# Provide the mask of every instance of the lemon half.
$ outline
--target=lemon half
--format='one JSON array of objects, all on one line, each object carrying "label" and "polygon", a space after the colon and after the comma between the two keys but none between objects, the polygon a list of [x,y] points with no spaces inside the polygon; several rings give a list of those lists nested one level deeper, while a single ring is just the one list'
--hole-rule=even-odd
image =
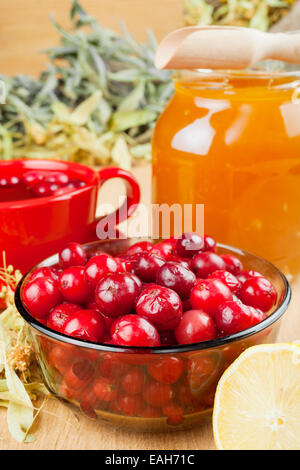
[{"label": "lemon half", "polygon": [[285,450],[300,449],[300,347],[295,344],[265,344],[251,347],[241,354],[225,372],[218,383],[215,399],[213,417],[213,427],[215,442],[218,449],[225,450]]}]

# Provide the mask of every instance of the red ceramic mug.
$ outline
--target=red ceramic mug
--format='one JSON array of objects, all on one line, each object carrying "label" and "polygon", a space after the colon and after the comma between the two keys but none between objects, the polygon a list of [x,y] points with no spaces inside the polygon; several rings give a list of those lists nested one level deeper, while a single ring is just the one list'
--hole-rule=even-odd
[{"label": "red ceramic mug", "polygon": [[117,223],[122,222],[133,213],[140,199],[140,192],[138,183],[130,173],[119,168],[106,168],[96,171],[88,167],[75,163],[47,160],[25,160],[0,161],[0,179],[14,176],[21,177],[26,172],[33,170],[48,170],[66,173],[71,180],[81,180],[85,182],[85,186],[62,195],[0,202],[0,255],[2,259],[2,251],[6,252],[6,262],[25,272],[36,263],[61,249],[68,241],[76,241],[82,243],[96,240],[96,227],[99,219],[96,219],[96,211],[98,190],[105,181],[112,178],[122,178],[126,181],[127,198],[122,206],[112,215]]}]

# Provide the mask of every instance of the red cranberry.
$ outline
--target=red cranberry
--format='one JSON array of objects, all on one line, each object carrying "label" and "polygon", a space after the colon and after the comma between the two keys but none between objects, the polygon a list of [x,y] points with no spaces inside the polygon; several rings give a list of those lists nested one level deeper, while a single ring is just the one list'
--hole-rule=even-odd
[{"label": "red cranberry", "polygon": [[215,324],[211,316],[202,310],[189,310],[184,313],[182,319],[179,324],[175,330],[175,334],[178,344],[187,344],[194,343],[211,340],[215,339],[216,335],[216,329]]},{"label": "red cranberry", "polygon": [[157,330],[148,320],[137,315],[130,314],[132,315],[126,315],[116,320],[113,326],[111,331],[113,340],[115,344],[125,346],[140,346],[151,347],[160,346],[160,338]]},{"label": "red cranberry", "polygon": [[107,333],[111,334],[110,333],[111,328],[115,320],[114,318],[103,314],[100,310],[98,306],[95,301],[94,301],[87,303],[86,308],[89,310],[97,310],[100,314],[102,317],[104,321]]},{"label": "red cranberry", "polygon": [[90,299],[91,295],[91,288],[87,281],[85,277],[85,272],[83,266],[74,266],[65,269],[61,274],[59,278],[59,284],[60,290],[65,300],[72,303],[81,304],[87,303]]},{"label": "red cranberry", "polygon": [[149,381],[143,392],[143,397],[146,403],[154,407],[159,407],[168,402],[172,399],[174,394],[173,390],[169,384],[163,384],[153,380],[149,380]]},{"label": "red cranberry", "polygon": [[222,258],[218,255],[212,252],[203,252],[195,255],[191,261],[190,266],[192,271],[196,274],[197,278],[201,278],[204,279],[208,277],[212,273],[217,270],[225,270],[226,265]]},{"label": "red cranberry", "polygon": [[204,247],[203,251],[207,251],[216,252],[217,248],[217,245],[215,240],[211,236],[205,235],[204,236]]},{"label": "red cranberry", "polygon": [[173,255],[175,251],[175,247],[176,241],[174,238],[170,238],[156,244],[152,249],[150,253],[157,256],[162,257],[160,258],[166,259]]},{"label": "red cranberry", "polygon": [[57,184],[51,183],[44,181],[42,181],[37,183],[31,187],[31,190],[34,196],[39,197],[45,197],[53,195],[53,194],[59,187]]},{"label": "red cranberry", "polygon": [[218,309],[219,305],[227,301],[232,300],[232,294],[229,288],[223,283],[217,279],[207,279],[199,282],[196,285],[192,290],[190,298],[190,301],[193,309],[200,309],[212,315],[214,315]]},{"label": "red cranberry", "polygon": [[84,181],[76,180],[71,180],[67,185],[68,188],[73,189],[79,189],[86,186],[86,183]]},{"label": "red cranberry", "polygon": [[255,277],[263,277],[263,275],[262,274],[258,272],[253,270],[248,270],[250,271],[243,271],[239,272],[236,276],[237,278],[240,282],[242,284],[247,280],[252,278]]},{"label": "red cranberry", "polygon": [[139,253],[130,258],[132,268],[132,272],[138,276],[143,282],[155,282],[157,273],[159,269],[165,262],[165,260],[155,255],[152,255],[148,253]]},{"label": "red cranberry", "polygon": [[115,317],[125,315],[133,311],[136,299],[139,293],[140,289],[135,279],[128,273],[106,273],[98,283],[95,290],[95,300],[101,312],[110,317]]},{"label": "red cranberry", "polygon": [[183,364],[182,359],[175,357],[170,356],[166,356],[158,359],[154,361],[148,365],[148,371],[151,377],[159,382],[167,384],[172,384],[178,381],[181,376],[183,372]]},{"label": "red cranberry", "polygon": [[33,316],[42,319],[48,315],[49,311],[57,305],[61,303],[62,297],[57,284],[52,278],[48,277],[40,277],[28,282],[24,288],[23,293],[23,300],[25,305]]},{"label": "red cranberry", "polygon": [[52,309],[48,317],[47,322],[47,326],[52,329],[61,332],[63,331],[64,326],[72,313],[76,312],[82,309],[81,307],[75,304],[68,303],[65,303],[58,305]]},{"label": "red cranberry", "polygon": [[118,398],[117,402],[118,408],[119,408],[121,413],[123,413],[128,416],[136,416],[140,414],[143,408],[143,402],[141,397],[139,396],[124,395],[120,395]]},{"label": "red cranberry", "polygon": [[69,183],[69,179],[68,175],[62,172],[51,172],[47,177],[46,175],[45,181],[50,183],[55,184],[59,186],[63,186]]},{"label": "red cranberry", "polygon": [[161,412],[159,408],[153,407],[148,405],[144,407],[140,414],[141,417],[148,418],[152,418],[161,417]]},{"label": "red cranberry", "polygon": [[166,262],[158,271],[156,276],[156,280],[157,284],[167,287],[175,291],[179,295],[182,300],[186,300],[189,296],[192,289],[196,282],[196,277],[194,273],[190,270],[182,266],[178,263],[170,262]]},{"label": "red cranberry", "polygon": [[191,310],[192,309],[190,301],[190,299],[187,299],[183,301],[182,302],[183,313],[184,312],[188,310]]},{"label": "red cranberry", "polygon": [[242,261],[241,263],[240,259],[233,255],[229,254],[222,254],[221,257],[225,263],[226,267],[225,269],[235,275],[237,275],[243,268]]},{"label": "red cranberry", "polygon": [[22,179],[25,183],[27,185],[31,187],[32,186],[41,181],[45,178],[45,173],[35,170],[37,171],[32,170],[34,171],[29,171],[23,174]]},{"label": "red cranberry", "polygon": [[121,386],[124,392],[129,395],[136,395],[142,392],[145,380],[144,370],[138,367],[134,367],[124,374],[121,380]]},{"label": "red cranberry", "polygon": [[254,323],[254,320],[251,311],[248,306],[245,305],[241,302],[228,301],[220,305],[218,310],[215,314],[215,319],[217,327],[219,331],[222,335],[230,335],[241,331],[251,327]]},{"label": "red cranberry", "polygon": [[241,286],[240,282],[238,280],[233,274],[228,271],[221,270],[217,270],[208,276],[209,280],[210,278],[214,279],[218,279],[222,282],[234,293],[238,293]]},{"label": "red cranberry", "polygon": [[113,257],[107,254],[103,253],[93,257],[89,260],[85,267],[85,274],[87,279],[94,288],[105,273],[114,273],[118,271],[118,265],[116,261],[115,261]]},{"label": "red cranberry", "polygon": [[150,287],[142,292],[137,301],[136,306],[136,311],[139,316],[146,318],[154,324],[158,328],[163,331],[168,330],[173,330],[178,324],[182,316],[182,306],[181,301],[177,293],[170,289],[160,286]]},{"label": "red cranberry", "polygon": [[146,252],[150,251],[152,249],[153,245],[151,242],[147,241],[143,241],[134,244],[128,248],[126,252],[126,256],[129,256],[137,254],[137,253]]},{"label": "red cranberry", "polygon": [[101,377],[101,378],[96,379],[93,384],[93,390],[95,394],[101,401],[110,402],[116,399],[117,397],[118,392],[114,383],[109,379],[105,377]]},{"label": "red cranberry", "polygon": [[264,312],[268,311],[275,305],[277,297],[276,291],[270,281],[263,277],[255,277],[245,281],[242,286],[239,296],[242,301],[247,305],[254,306],[252,307],[258,308]]},{"label": "red cranberry", "polygon": [[59,272],[54,268],[50,267],[42,267],[38,268],[32,273],[30,277],[30,281],[31,281],[38,278],[45,277],[49,277],[53,279],[55,281],[57,281],[59,276]]},{"label": "red cranberry", "polygon": [[92,310],[79,310],[71,314],[65,324],[62,332],[67,335],[82,339],[91,341],[96,342],[100,342],[103,338],[105,334],[105,327],[104,322],[99,312]]},{"label": "red cranberry", "polygon": [[11,177],[4,178],[0,178],[0,188],[8,189],[9,188],[15,187],[20,184],[20,179],[16,176],[9,176]]},{"label": "red cranberry", "polygon": [[204,249],[204,240],[201,236],[196,233],[190,232],[185,232],[181,237],[177,239],[175,247],[176,249],[176,253],[180,256],[186,257],[187,258],[191,258],[198,253]]},{"label": "red cranberry", "polygon": [[114,260],[117,264],[117,272],[125,272],[125,270],[124,259],[123,259],[119,257],[114,257]]},{"label": "red cranberry", "polygon": [[267,317],[266,313],[259,309],[255,308],[251,306],[248,306],[251,312],[253,320],[253,324],[257,324],[261,322],[262,321],[267,318]]},{"label": "red cranberry", "polygon": [[59,254],[59,263],[61,267],[65,269],[66,268],[73,266],[84,266],[87,260],[85,252],[82,246],[78,243],[74,242],[69,242],[66,246]]},{"label": "red cranberry", "polygon": [[188,260],[185,258],[181,257],[177,255],[169,255],[166,260],[166,261],[170,262],[174,262],[177,263],[186,268],[189,269],[190,265],[189,260]]}]

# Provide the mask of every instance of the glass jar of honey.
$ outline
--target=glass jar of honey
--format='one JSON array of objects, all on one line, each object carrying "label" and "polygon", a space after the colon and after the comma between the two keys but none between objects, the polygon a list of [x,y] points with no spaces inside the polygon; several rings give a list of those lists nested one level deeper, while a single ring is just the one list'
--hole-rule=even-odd
[{"label": "glass jar of honey", "polygon": [[157,122],[153,140],[153,202],[157,204],[204,204],[204,231],[221,241],[253,252],[266,258],[274,263],[293,279],[300,275],[300,101],[297,96],[300,89],[300,75],[296,72],[274,72],[259,69],[251,71],[225,72],[200,71],[193,73],[183,73],[175,78],[175,94]]}]

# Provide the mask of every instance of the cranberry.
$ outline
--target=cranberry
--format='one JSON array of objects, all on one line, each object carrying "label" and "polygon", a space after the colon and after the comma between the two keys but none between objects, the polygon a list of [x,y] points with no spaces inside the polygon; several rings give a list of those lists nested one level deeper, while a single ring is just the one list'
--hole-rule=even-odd
[{"label": "cranberry", "polygon": [[118,398],[117,403],[121,413],[123,413],[126,415],[131,416],[135,416],[140,414],[143,408],[143,402],[141,397],[139,396],[124,395],[120,395]]},{"label": "cranberry", "polygon": [[191,261],[177,255],[169,255],[166,260],[168,262],[173,262],[177,263],[186,268],[189,269],[190,265],[189,261]]},{"label": "cranberry", "polygon": [[65,325],[71,314],[78,311],[82,309],[81,307],[75,304],[69,303],[64,303],[59,305],[58,305],[51,310],[47,320],[47,326],[52,329],[57,331],[62,332]]},{"label": "cranberry", "polygon": [[115,317],[125,315],[131,312],[134,308],[135,302],[140,290],[140,288],[132,275],[128,273],[106,273],[98,283],[95,290],[95,300],[101,312],[110,317]]},{"label": "cranberry", "polygon": [[186,310],[191,310],[192,308],[190,301],[190,299],[187,299],[182,302],[182,306],[183,312],[188,311]]},{"label": "cranberry", "polygon": [[144,370],[138,367],[132,367],[128,372],[124,374],[121,380],[121,386],[124,392],[129,395],[136,395],[142,392],[144,384],[145,379]]},{"label": "cranberry", "polygon": [[103,339],[105,332],[105,327],[104,322],[99,312],[92,310],[80,310],[74,312],[70,315],[63,328],[63,332],[64,334],[78,338],[95,342],[99,342]]},{"label": "cranberry", "polygon": [[110,317],[102,313],[99,308],[95,301],[91,302],[89,302],[86,307],[87,309],[96,310],[99,312],[102,317],[104,321],[107,333],[111,334],[110,333],[110,331],[115,319],[112,317]]},{"label": "cranberry", "polygon": [[211,236],[205,235],[204,236],[204,247],[203,251],[207,251],[216,252],[217,247],[216,242]]},{"label": "cranberry", "polygon": [[85,267],[85,274],[87,279],[93,287],[96,287],[98,281],[102,278],[104,274],[109,273],[114,273],[118,271],[118,265],[116,261],[115,261],[113,257],[107,254],[103,253],[93,257],[89,260]]},{"label": "cranberry", "polygon": [[[116,353],[104,353],[102,360],[98,363],[98,368],[101,375],[108,378],[118,378],[124,374],[130,369],[130,365],[124,362],[122,362]],[[121,352],[120,354],[121,358],[123,355]]]},{"label": "cranberry", "polygon": [[[81,390],[87,386],[91,382],[92,378],[93,371],[90,365],[85,362],[80,362],[79,364],[75,363],[71,365],[65,374],[64,381],[71,389],[76,390]],[[81,377],[82,370],[88,374],[83,373]],[[81,375],[78,375],[78,371],[79,373]]]},{"label": "cranberry", "polygon": [[74,242],[69,242],[66,246],[59,254],[59,263],[61,267],[65,269],[66,268],[74,266],[84,266],[87,260],[85,252],[82,246],[78,243]]},{"label": "cranberry", "polygon": [[175,291],[179,295],[182,300],[186,300],[189,296],[192,289],[196,282],[196,277],[194,273],[190,270],[177,263],[171,262],[166,262],[158,271],[156,276],[156,280],[157,284],[167,287]]},{"label": "cranberry", "polygon": [[68,188],[75,189],[79,189],[86,186],[86,183],[84,181],[76,180],[70,180],[68,184],[67,185]]},{"label": "cranberry", "polygon": [[182,306],[181,301],[177,293],[174,291],[165,287],[159,286],[154,287],[150,287],[142,292],[137,301],[136,306],[136,311],[139,316],[146,318],[161,330],[173,330],[178,324],[182,316]]},{"label": "cranberry", "polygon": [[253,324],[257,324],[261,322],[262,321],[267,318],[267,317],[266,313],[259,309],[255,308],[251,306],[248,306],[252,314],[253,322]]},{"label": "cranberry", "polygon": [[61,274],[59,278],[59,284],[60,290],[65,300],[72,303],[81,304],[87,303],[90,299],[91,295],[91,289],[85,277],[85,272],[83,267],[79,266],[74,266],[65,269]]},{"label": "cranberry", "polygon": [[255,277],[245,281],[242,286],[239,297],[245,304],[258,308],[264,312],[268,311],[275,305],[277,297],[276,291],[270,281],[263,277]]},{"label": "cranberry", "polygon": [[143,282],[155,282],[157,273],[160,267],[165,263],[164,259],[152,254],[146,253],[139,253],[130,258],[132,272],[138,276]]},{"label": "cranberry", "polygon": [[231,272],[222,270],[217,270],[208,276],[209,280],[210,278],[214,279],[218,279],[222,282],[234,293],[238,293],[241,286],[240,282],[239,281]]},{"label": "cranberry", "polygon": [[43,277],[47,277],[51,278],[55,281],[57,281],[59,277],[59,273],[55,268],[49,267],[41,267],[39,268],[38,268],[34,271],[33,272],[30,277],[30,281],[34,280],[35,279]]},{"label": "cranberry", "polygon": [[214,339],[216,336],[216,330],[214,322],[211,316],[205,312],[201,310],[189,310],[183,314],[182,319],[179,324],[175,330],[175,334],[178,344],[186,344],[195,343],[203,341],[208,341]]},{"label": "cranberry", "polygon": [[179,358],[170,356],[166,356],[158,359],[154,361],[148,365],[148,371],[151,377],[159,382],[167,384],[172,384],[178,381],[181,376],[183,372],[183,361]]},{"label": "cranberry", "polygon": [[128,248],[126,252],[126,256],[129,256],[137,254],[137,253],[146,252],[150,251],[152,249],[153,245],[151,242],[147,241],[143,241],[134,244]]},{"label": "cranberry", "polygon": [[161,417],[161,412],[159,408],[153,407],[148,405],[144,407],[140,414],[141,417],[148,418],[152,418]]},{"label": "cranberry", "polygon": [[160,341],[162,346],[171,346],[177,344],[177,342],[173,331],[164,331],[160,333]]},{"label": "cranberry", "polygon": [[47,176],[45,177],[45,181],[50,183],[55,184],[59,186],[63,186],[69,183],[69,179],[68,175],[62,172],[52,172]]},{"label": "cranberry", "polygon": [[5,189],[15,187],[20,184],[20,179],[16,176],[11,176],[7,178],[0,178],[0,188],[4,188]]},{"label": "cranberry", "polygon": [[42,181],[35,184],[31,187],[31,190],[34,196],[39,197],[44,197],[53,195],[53,194],[59,187],[57,184],[51,183],[44,181]]},{"label": "cranberry", "polygon": [[150,380],[144,389],[143,394],[144,401],[151,406],[156,407],[162,406],[164,404],[169,402],[173,397],[173,391],[170,385],[166,384],[163,384],[153,380]]},{"label": "cranberry", "polygon": [[226,267],[225,269],[235,275],[237,275],[243,268],[242,261],[241,263],[240,259],[233,255],[229,254],[222,254],[221,257],[225,263]]},{"label": "cranberry", "polygon": [[220,305],[218,310],[215,314],[215,319],[217,327],[220,333],[224,335],[228,335],[236,333],[251,327],[255,321],[253,317],[252,313],[249,307],[245,305],[241,302],[228,301]]},{"label": "cranberry", "polygon": [[159,335],[157,329],[146,319],[132,314],[130,315],[126,315],[116,320],[113,326],[111,331],[113,340],[115,344],[126,346],[137,346],[154,347],[160,345],[160,340]]},{"label": "cranberry", "polygon": [[24,173],[22,177],[22,179],[25,183],[27,185],[31,187],[32,186],[39,182],[40,182],[45,178],[45,174],[39,171],[29,171],[25,173]]},{"label": "cranberry", "polygon": [[184,257],[191,258],[198,253],[204,249],[204,238],[199,235],[195,233],[191,232],[185,232],[181,237],[176,240],[176,244],[175,246],[177,254]]},{"label": "cranberry", "polygon": [[125,270],[124,259],[123,259],[119,257],[114,257],[114,260],[117,264],[117,272],[125,272]]},{"label": "cranberry", "polygon": [[192,271],[196,274],[197,278],[201,278],[204,279],[208,277],[212,273],[217,270],[225,270],[226,266],[225,263],[221,257],[215,253],[211,252],[204,252],[196,255],[192,258],[190,266]]},{"label": "cranberry", "polygon": [[248,270],[250,271],[243,271],[239,272],[236,276],[237,278],[240,282],[242,284],[247,280],[254,277],[263,277],[263,275],[262,274],[258,272],[253,270]]},{"label": "cranberry", "polygon": [[232,300],[232,294],[229,288],[222,282],[217,279],[207,279],[199,282],[196,285],[192,290],[190,298],[190,301],[193,309],[201,309],[210,314],[213,315],[217,312],[219,305],[227,301]]},{"label": "cranberry", "polygon": [[164,259],[167,259],[174,254],[175,250],[175,246],[176,240],[174,239],[167,239],[163,241],[156,244],[152,249],[150,253],[154,255],[158,256]]},{"label": "cranberry", "polygon": [[62,297],[57,284],[52,278],[48,277],[39,277],[39,278],[29,281],[24,288],[23,293],[23,300],[25,305],[33,316],[42,319],[46,317],[51,309],[62,302]]},{"label": "cranberry", "polygon": [[184,412],[184,408],[178,404],[173,401],[166,402],[168,403],[163,404],[162,409],[163,413],[169,418],[168,420],[168,424],[172,424],[174,425],[182,423],[184,420],[184,416],[183,418]]},{"label": "cranberry", "polygon": [[50,365],[54,367],[63,374],[65,373],[69,366],[71,362],[72,358],[70,351],[68,349],[57,346],[55,346],[50,352],[48,356],[48,361]]},{"label": "cranberry", "polygon": [[100,400],[110,402],[118,397],[117,396],[117,390],[114,384],[110,379],[103,377],[96,379],[93,384],[93,390],[95,394]]}]

